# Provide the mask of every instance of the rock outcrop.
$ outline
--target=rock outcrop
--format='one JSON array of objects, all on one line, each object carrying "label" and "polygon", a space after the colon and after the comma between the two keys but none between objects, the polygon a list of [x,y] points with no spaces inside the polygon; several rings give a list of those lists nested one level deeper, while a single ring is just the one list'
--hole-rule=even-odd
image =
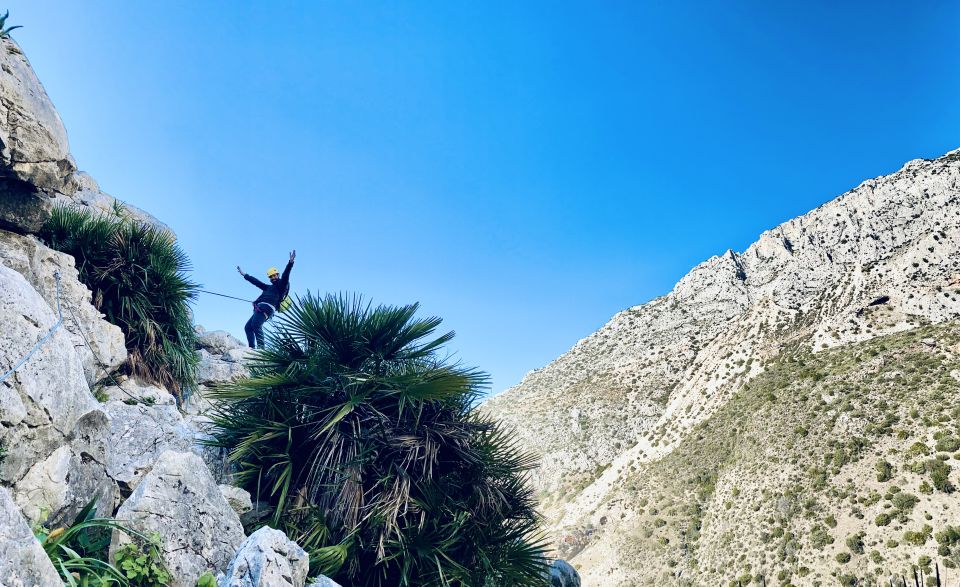
[{"label": "rock outcrop", "polygon": [[71,256],[50,249],[34,237],[20,235],[0,230],[0,263],[20,273],[43,298],[54,313],[58,307],[56,272],[61,275],[59,304],[64,318],[63,327],[70,337],[74,348],[81,360],[87,383],[91,385],[109,372],[114,370],[126,360],[127,356],[123,333],[119,327],[106,321],[92,304],[92,293],[79,279],[74,260]]},{"label": "rock outcrop", "polygon": [[109,450],[108,469],[111,477],[128,490],[135,489],[143,477],[150,472],[165,451],[192,452],[202,455],[201,448],[196,445],[197,430],[186,423],[174,405],[159,405],[129,404],[118,401],[110,401],[103,405],[110,418]]},{"label": "rock outcrop", "polygon": [[[5,456],[0,464],[0,482],[12,484],[24,477],[30,468],[44,460],[60,447],[74,443],[84,458],[105,464],[106,417],[90,393],[80,360],[65,329],[59,327],[30,359],[0,384],[0,443],[5,449]],[[43,297],[18,273],[0,264],[0,330],[5,334],[0,340],[0,365],[14,365],[29,353],[36,343],[48,334],[57,322],[57,318]]]},{"label": "rock outcrop", "polygon": [[29,526],[6,489],[0,487],[0,585],[7,587],[53,587],[62,585],[58,573],[33,534]]},{"label": "rock outcrop", "polygon": [[227,569],[225,576],[219,583],[219,587],[303,587],[306,581],[309,569],[309,558],[305,550],[291,540],[281,531],[267,527],[262,527],[247,538],[240,547]]},{"label": "rock outcrop", "polygon": [[[162,453],[152,469],[141,480],[134,491],[121,506],[116,516],[132,529],[147,534],[158,531],[163,539],[162,559],[174,578],[170,587],[194,587],[198,578],[208,570],[215,573],[225,571],[245,537],[239,518],[227,502],[201,458],[192,452],[167,451]],[[111,548],[111,554],[130,540],[125,534],[115,533]]]},{"label": "rock outcrop", "polygon": [[77,189],[72,179],[76,166],[70,154],[66,131],[56,110],[19,47],[11,39],[2,39],[0,43],[0,118],[5,123],[0,126],[0,171],[0,227],[22,232],[34,232],[40,228],[49,215],[52,200],[57,194],[72,195]]}]

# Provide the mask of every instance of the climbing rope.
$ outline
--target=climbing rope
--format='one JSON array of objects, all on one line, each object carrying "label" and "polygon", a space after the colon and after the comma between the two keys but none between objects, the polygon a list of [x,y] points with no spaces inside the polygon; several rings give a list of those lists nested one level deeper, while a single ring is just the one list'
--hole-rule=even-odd
[{"label": "climbing rope", "polygon": [[87,347],[91,352],[99,368],[103,369],[106,376],[110,378],[119,389],[136,403],[145,404],[149,404],[141,397],[139,397],[124,388],[109,369],[107,365],[102,361],[97,353],[86,337],[81,326],[72,309],[68,304],[67,308],[75,325],[79,334]]},{"label": "climbing rope", "polygon": [[0,382],[2,382],[11,375],[31,358],[36,351],[51,338],[55,331],[61,326],[63,319],[60,302],[61,286],[61,276],[59,271],[55,271],[54,275],[56,282],[56,292],[57,310],[59,318],[44,337],[33,347],[29,353],[25,356],[9,370],[0,376]]},{"label": "climbing rope", "polygon": [[222,297],[233,299],[250,303],[254,303],[250,300],[244,299],[215,292],[199,289],[198,288],[197,292],[205,293]]}]

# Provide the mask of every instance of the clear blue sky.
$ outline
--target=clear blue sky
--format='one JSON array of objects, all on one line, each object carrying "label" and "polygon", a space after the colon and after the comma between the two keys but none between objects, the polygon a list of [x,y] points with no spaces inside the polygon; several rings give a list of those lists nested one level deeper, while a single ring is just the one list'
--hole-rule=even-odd
[{"label": "clear blue sky", "polygon": [[[105,191],[151,212],[173,227],[194,265],[193,277],[208,289],[243,296],[255,293],[234,271],[237,263],[252,274],[284,263],[290,248],[299,251],[293,279],[295,291],[357,291],[383,304],[421,301],[424,314],[439,315],[458,335],[452,346],[461,360],[492,373],[494,393],[518,382],[525,372],[550,362],[618,311],[665,293],[695,264],[730,247],[741,251],[764,231],[912,158],[936,156],[960,145],[960,3],[952,2],[385,2],[63,2],[20,0],[8,3],[15,34],[64,119],[78,165],[96,177]],[[204,296],[195,307],[198,323],[242,335],[247,305]]]}]

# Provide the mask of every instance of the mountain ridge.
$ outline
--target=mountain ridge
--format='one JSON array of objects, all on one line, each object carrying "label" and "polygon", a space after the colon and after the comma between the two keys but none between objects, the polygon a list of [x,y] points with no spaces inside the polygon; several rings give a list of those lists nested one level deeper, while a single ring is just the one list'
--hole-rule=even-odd
[{"label": "mountain ridge", "polygon": [[960,149],[937,158],[911,160],[893,174],[870,179],[815,209],[766,231],[740,254],[731,250],[696,265],[667,294],[615,314],[605,325],[546,366],[526,374],[521,383],[488,400],[481,409],[515,427],[527,447],[541,456],[542,465],[535,477],[547,518],[555,529],[577,526],[619,486],[629,463],[656,461],[667,455],[691,428],[717,412],[738,388],[762,372],[764,364],[789,348],[802,347],[815,352],[960,317],[957,296],[941,291],[960,282],[960,229]]}]

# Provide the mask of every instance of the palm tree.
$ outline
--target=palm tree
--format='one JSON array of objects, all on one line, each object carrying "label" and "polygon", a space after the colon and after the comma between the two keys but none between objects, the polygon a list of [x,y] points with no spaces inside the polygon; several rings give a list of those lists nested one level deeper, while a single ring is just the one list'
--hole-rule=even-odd
[{"label": "palm tree", "polygon": [[227,449],[240,483],[273,509],[268,524],[280,527],[311,552],[313,568],[347,584],[361,586],[414,585],[488,586],[545,584],[546,552],[526,475],[536,461],[519,451],[510,436],[472,408],[488,382],[486,374],[451,363],[441,352],[453,332],[431,338],[441,319],[415,317],[418,305],[373,307],[355,296],[308,296],[283,315],[252,363],[250,377],[216,388],[215,443]]},{"label": "palm tree", "polygon": [[112,214],[104,214],[84,208],[60,206],[54,208],[40,235],[50,247],[74,256],[81,281],[92,290],[94,306],[123,331],[128,352],[125,370],[146,380],[165,386],[179,396],[183,390],[194,386],[199,358],[195,350],[196,339],[189,304],[196,298],[198,286],[186,277],[191,263],[170,232],[131,218],[122,204],[116,204]]}]

